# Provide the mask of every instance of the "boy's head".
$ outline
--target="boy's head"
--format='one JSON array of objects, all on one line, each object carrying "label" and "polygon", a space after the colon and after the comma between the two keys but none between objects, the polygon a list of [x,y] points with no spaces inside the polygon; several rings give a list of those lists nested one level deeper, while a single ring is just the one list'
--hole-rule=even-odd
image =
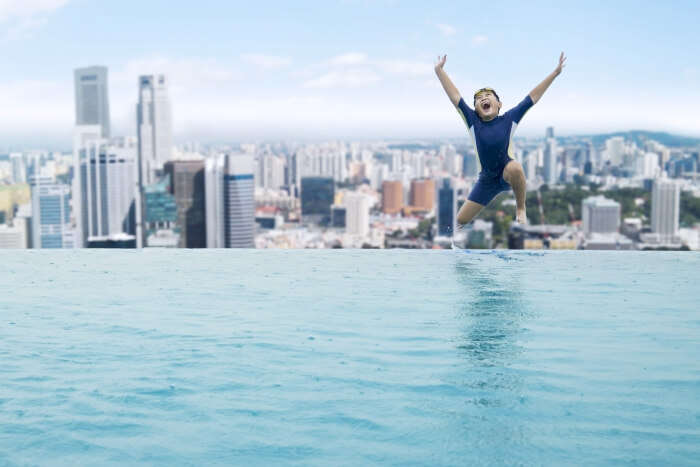
[{"label": "boy's head", "polygon": [[474,107],[477,114],[482,120],[488,121],[497,117],[501,107],[501,102],[496,92],[491,88],[483,88],[474,93]]}]

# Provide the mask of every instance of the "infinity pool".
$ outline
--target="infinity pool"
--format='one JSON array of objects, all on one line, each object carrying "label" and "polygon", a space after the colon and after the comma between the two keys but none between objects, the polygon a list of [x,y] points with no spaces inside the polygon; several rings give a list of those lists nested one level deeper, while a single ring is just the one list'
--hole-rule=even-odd
[{"label": "infinity pool", "polygon": [[0,295],[0,465],[213,465],[514,465],[694,464],[700,456],[700,254],[689,252],[516,252],[360,250],[229,251],[44,251],[2,252]]}]

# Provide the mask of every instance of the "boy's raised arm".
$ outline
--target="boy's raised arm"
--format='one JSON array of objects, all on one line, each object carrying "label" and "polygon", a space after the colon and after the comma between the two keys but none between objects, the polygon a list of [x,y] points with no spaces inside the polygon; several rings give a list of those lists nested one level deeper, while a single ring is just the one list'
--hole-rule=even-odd
[{"label": "boy's raised arm", "polygon": [[446,61],[446,55],[442,56],[443,57],[438,56],[438,61],[435,67],[435,71],[446,93],[455,107],[457,107],[461,98],[461,96],[459,92],[446,73],[443,68]]}]

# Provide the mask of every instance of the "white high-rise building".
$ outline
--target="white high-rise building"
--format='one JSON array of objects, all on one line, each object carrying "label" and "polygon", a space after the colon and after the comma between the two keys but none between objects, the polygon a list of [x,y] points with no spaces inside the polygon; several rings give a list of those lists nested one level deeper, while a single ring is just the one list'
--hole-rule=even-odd
[{"label": "white high-rise building", "polygon": [[254,178],[255,166],[254,156],[245,154],[227,154],[206,161],[205,168],[205,181],[207,236],[207,248],[254,248],[255,220]]},{"label": "white high-rise building", "polygon": [[644,178],[654,178],[658,176],[660,172],[659,162],[659,158],[657,154],[648,152],[637,158],[637,174]]},{"label": "white high-rise building", "polygon": [[157,177],[163,167],[164,163],[171,159],[172,145],[172,127],[171,106],[168,91],[168,85],[165,75],[143,75],[139,79],[139,99],[137,107],[138,154],[140,165],[141,175],[140,179],[142,185],[151,185],[157,181]]},{"label": "white high-rise building", "polygon": [[76,174],[80,174],[81,151],[93,144],[99,144],[102,139],[102,127],[99,125],[78,125],[74,128],[73,141],[73,168],[72,193],[76,194],[72,198],[72,207],[75,218],[75,224],[77,248],[81,248],[87,245],[83,242],[87,237],[83,230],[82,214],[83,210],[82,203],[82,196],[78,196],[84,191],[81,185],[81,178]]},{"label": "white high-rise building", "polygon": [[259,156],[258,161],[258,171],[256,179],[257,186],[267,189],[279,190],[285,184],[285,171],[286,163],[284,158],[270,154]]},{"label": "white high-rise building", "polygon": [[523,157],[523,169],[526,179],[527,183],[534,183],[536,178],[536,174],[537,158],[538,155],[536,151],[528,151]]},{"label": "white high-rise building", "polygon": [[660,243],[674,243],[678,242],[679,226],[680,200],[680,186],[675,180],[658,178],[654,182],[652,192],[652,207],[651,222],[652,232],[657,236]]},{"label": "white high-rise building", "polygon": [[343,200],[346,210],[346,233],[363,237],[369,235],[369,221],[370,199],[365,195],[361,193],[348,192],[344,195]]},{"label": "white high-rise building", "polygon": [[12,176],[12,180],[14,184],[26,183],[27,179],[27,166],[24,157],[22,153],[11,153],[10,157]]},{"label": "white high-rise building", "polygon": [[613,166],[618,166],[622,164],[625,152],[625,148],[624,139],[621,135],[616,137],[613,137],[606,140],[606,149],[607,157],[610,162]]},{"label": "white high-rise building", "polygon": [[557,167],[557,144],[555,138],[547,138],[544,150],[544,182],[549,185],[553,185],[557,183],[558,178]]},{"label": "white high-rise building", "polygon": [[601,234],[618,232],[620,224],[620,216],[621,208],[619,203],[601,195],[589,197],[583,200],[582,205],[582,212],[584,233],[587,235],[595,233],[601,233]]},{"label": "white high-rise building", "polygon": [[206,230],[207,240],[206,244],[207,248],[225,248],[224,235],[224,216],[223,177],[226,158],[223,154],[216,157],[206,159],[205,164],[205,208]]},{"label": "white high-rise building", "polygon": [[109,145],[105,140],[93,140],[87,142],[79,152],[79,170],[76,177],[79,188],[80,204],[81,208],[78,219],[83,245],[87,245],[88,239],[92,237],[107,237],[121,234],[136,235],[136,217],[135,206],[136,194],[134,189],[136,176],[136,149],[132,147],[117,147]]},{"label": "white high-rise building", "polygon": [[74,70],[75,90],[76,120],[76,125],[80,126],[85,125],[100,125],[102,138],[110,138],[110,120],[108,90],[108,71],[106,67],[100,66],[94,66],[95,67],[82,68]]}]

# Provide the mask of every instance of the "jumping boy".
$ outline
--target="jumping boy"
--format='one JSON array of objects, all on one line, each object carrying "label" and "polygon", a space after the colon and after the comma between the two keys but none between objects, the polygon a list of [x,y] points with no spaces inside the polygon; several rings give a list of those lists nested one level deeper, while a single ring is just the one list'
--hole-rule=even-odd
[{"label": "jumping boy", "polygon": [[467,105],[443,68],[446,61],[446,55],[438,58],[435,71],[446,93],[466,123],[481,166],[481,170],[476,183],[470,193],[467,200],[458,213],[457,220],[459,225],[466,225],[500,192],[514,189],[516,200],[516,222],[526,224],[526,210],[525,205],[526,181],[522,167],[512,156],[512,139],[518,124],[527,111],[539,100],[553,81],[562,71],[566,58],[562,51],[558,66],[515,107],[499,117],[501,102],[496,92],[490,88],[482,88],[474,94],[474,111]]}]

